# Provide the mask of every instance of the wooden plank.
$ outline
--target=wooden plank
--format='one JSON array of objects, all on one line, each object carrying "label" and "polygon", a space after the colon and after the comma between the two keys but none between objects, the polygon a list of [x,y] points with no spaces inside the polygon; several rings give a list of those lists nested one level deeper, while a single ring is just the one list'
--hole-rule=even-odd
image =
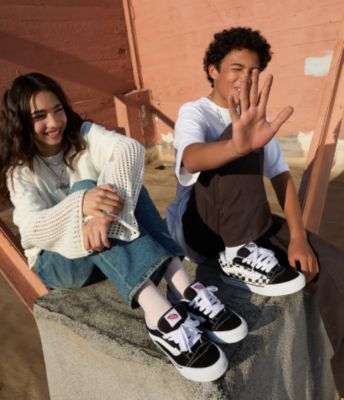
[{"label": "wooden plank", "polygon": [[329,179],[335,153],[337,141],[339,134],[343,134],[344,124],[343,120],[344,116],[343,110],[344,106],[344,76],[343,72],[344,56],[344,24],[343,22],[335,49],[329,74],[327,78],[325,89],[318,114],[318,118],[312,140],[299,192],[299,197],[303,212],[303,219],[306,228],[314,233],[318,233],[325,203]]},{"label": "wooden plank", "polygon": [[127,113],[130,132],[130,136],[134,138],[146,146],[149,146],[157,143],[157,139],[158,137],[154,117],[151,108],[151,91],[148,89],[143,89],[141,90],[133,91],[125,95],[117,95],[116,97],[122,101],[127,106]]},{"label": "wooden plank", "polygon": [[0,272],[32,314],[33,304],[36,298],[48,293],[48,290],[34,272],[30,270],[28,266],[19,243],[17,239],[8,228],[4,222],[0,219]]},{"label": "wooden plank", "polygon": [[144,85],[138,48],[137,35],[134,21],[135,19],[135,13],[132,5],[130,0],[123,0],[123,9],[126,26],[127,32],[128,43],[130,51],[129,54],[131,58],[132,68],[133,77],[135,81],[137,89],[143,89]]}]

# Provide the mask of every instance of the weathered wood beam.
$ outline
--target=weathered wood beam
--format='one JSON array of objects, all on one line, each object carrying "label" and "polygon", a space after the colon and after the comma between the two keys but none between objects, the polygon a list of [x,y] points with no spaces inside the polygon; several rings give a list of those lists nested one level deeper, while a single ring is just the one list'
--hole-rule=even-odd
[{"label": "weathered wood beam", "polygon": [[28,266],[19,243],[17,239],[2,220],[0,218],[0,272],[32,314],[33,304],[36,298],[48,293],[48,290],[34,272],[31,271]]},{"label": "weathered wood beam", "polygon": [[299,191],[299,197],[303,212],[303,218],[306,229],[318,234],[325,203],[330,175],[339,134],[344,132],[344,115],[343,111],[344,105],[344,76],[343,72],[344,56],[344,22],[340,30],[338,40],[334,52],[329,74],[327,78],[315,128],[306,164]]},{"label": "weathered wood beam", "polygon": [[120,100],[126,107],[127,118],[129,126],[129,130],[128,135],[134,138],[146,146],[149,146],[157,143],[158,137],[155,121],[154,111],[151,104],[152,100],[151,90],[147,89],[143,89],[139,90],[133,91],[124,95],[116,95],[116,98]]}]

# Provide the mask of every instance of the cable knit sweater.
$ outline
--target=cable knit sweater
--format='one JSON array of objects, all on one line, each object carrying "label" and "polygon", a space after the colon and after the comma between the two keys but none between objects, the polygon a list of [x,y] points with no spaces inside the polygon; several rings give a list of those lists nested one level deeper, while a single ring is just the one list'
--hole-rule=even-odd
[{"label": "cable knit sweater", "polygon": [[[83,221],[82,204],[85,189],[66,196],[61,190],[56,190],[56,177],[46,164],[36,157],[33,164],[33,171],[26,165],[16,167],[13,172],[13,179],[8,177],[7,182],[9,188],[11,200],[14,206],[13,221],[19,228],[23,248],[28,259],[29,266],[33,267],[39,253],[43,250],[50,250],[71,259],[86,256],[91,253],[84,248],[82,230]],[[108,233],[109,237],[130,241],[139,236],[139,231],[134,212],[143,180],[144,160],[144,147],[134,140],[90,122],[83,122],[81,132],[85,137],[87,144],[86,150],[79,154],[73,162],[74,170],[67,168],[70,186],[79,180],[89,179],[96,180],[98,184],[109,183],[113,184],[124,201],[124,206],[119,216],[119,221],[111,225]]]}]

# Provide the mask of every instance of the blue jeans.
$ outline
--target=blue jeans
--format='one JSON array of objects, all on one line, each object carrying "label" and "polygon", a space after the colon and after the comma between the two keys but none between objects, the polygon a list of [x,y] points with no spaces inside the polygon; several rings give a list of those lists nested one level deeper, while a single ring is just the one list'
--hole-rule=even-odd
[{"label": "blue jeans", "polygon": [[[155,284],[159,283],[165,271],[166,261],[177,256],[182,256],[182,251],[170,236],[146,189],[142,186],[135,211],[135,216],[138,222],[140,233],[138,238],[130,242],[110,238],[111,247],[82,258],[69,259],[55,252],[43,251],[38,257],[35,267],[35,271],[42,281],[50,288],[79,288],[92,282],[92,277],[97,276],[97,270],[107,278],[123,297],[126,302],[135,307],[134,295],[147,280],[152,279]],[[96,186],[95,182],[88,180],[76,182],[70,192]]]}]

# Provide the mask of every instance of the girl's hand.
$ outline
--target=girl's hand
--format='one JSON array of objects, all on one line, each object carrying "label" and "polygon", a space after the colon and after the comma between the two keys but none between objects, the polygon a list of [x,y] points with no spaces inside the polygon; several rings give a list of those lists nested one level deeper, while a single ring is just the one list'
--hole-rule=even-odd
[{"label": "girl's hand", "polygon": [[[289,106],[285,107],[272,122],[268,122],[266,116],[266,110],[273,78],[270,74],[265,81],[260,96],[258,93],[258,87],[259,71],[255,69],[252,73],[252,84],[247,77],[240,82],[240,94],[235,97],[229,95],[228,102],[228,106],[232,121],[232,143],[237,155],[242,156],[262,147],[269,142],[279,129],[287,120],[293,112],[293,108]],[[240,104],[239,111],[236,104]]]},{"label": "girl's hand", "polygon": [[309,282],[318,274],[319,270],[318,262],[316,257],[313,251],[308,243],[306,238],[291,239],[289,244],[288,251],[288,257],[289,263],[292,267],[296,268],[297,262],[300,264],[301,270],[304,274],[306,278],[307,282]]},{"label": "girl's hand", "polygon": [[102,251],[105,247],[107,248],[112,247],[110,243],[107,236],[108,229],[111,223],[113,223],[113,218],[104,215],[101,217],[95,217],[87,221],[83,227],[83,239],[85,250]]},{"label": "girl's hand", "polygon": [[118,215],[121,211],[123,207],[123,202],[122,198],[118,195],[116,190],[109,184],[105,184],[93,188],[86,191],[83,200],[82,210],[84,215],[87,215],[100,218],[104,216],[104,212],[106,212],[114,215]]}]

